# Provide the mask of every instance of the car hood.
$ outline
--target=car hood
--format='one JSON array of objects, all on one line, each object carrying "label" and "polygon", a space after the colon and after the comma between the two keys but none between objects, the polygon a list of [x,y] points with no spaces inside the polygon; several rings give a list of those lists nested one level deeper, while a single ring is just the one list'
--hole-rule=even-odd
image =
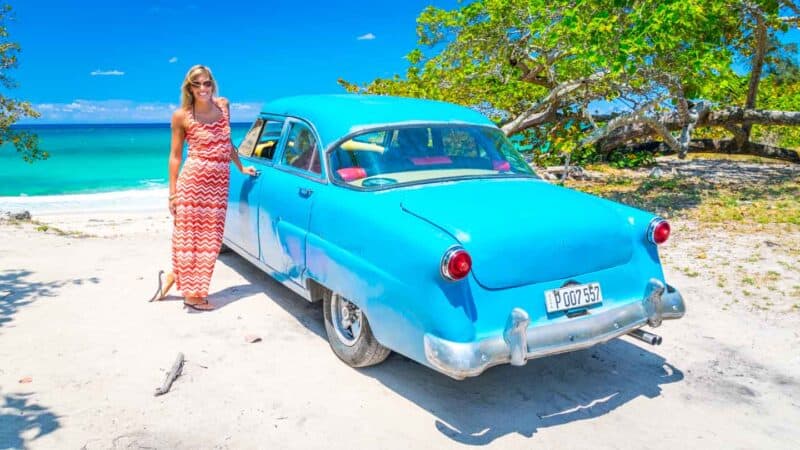
[{"label": "car hood", "polygon": [[632,225],[613,203],[589,195],[530,179],[506,179],[502,180],[473,180],[442,184],[406,191],[401,201],[402,208],[407,212],[433,224],[450,234],[470,253],[473,261],[473,274],[478,283],[489,289],[501,289],[552,280],[568,278],[627,263],[631,259],[633,250]]}]

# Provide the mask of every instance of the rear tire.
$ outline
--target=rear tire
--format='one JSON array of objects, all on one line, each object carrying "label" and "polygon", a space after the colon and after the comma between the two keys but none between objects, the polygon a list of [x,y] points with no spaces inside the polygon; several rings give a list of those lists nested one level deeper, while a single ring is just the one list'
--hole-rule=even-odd
[{"label": "rear tire", "polygon": [[323,306],[325,325],[329,343],[334,353],[343,361],[351,367],[364,367],[378,364],[384,361],[392,351],[383,346],[375,339],[366,316],[359,308],[337,293],[326,290],[323,299]]}]

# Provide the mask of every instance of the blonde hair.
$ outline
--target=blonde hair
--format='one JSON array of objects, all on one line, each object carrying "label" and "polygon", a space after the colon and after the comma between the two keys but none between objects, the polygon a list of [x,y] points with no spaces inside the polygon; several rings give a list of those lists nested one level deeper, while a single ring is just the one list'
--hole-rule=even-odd
[{"label": "blonde hair", "polygon": [[181,87],[181,104],[182,108],[187,109],[194,103],[194,97],[191,91],[191,83],[199,76],[204,74],[207,75],[212,83],[212,95],[217,94],[218,90],[217,84],[213,76],[211,71],[208,67],[201,65],[195,65],[188,70]]}]

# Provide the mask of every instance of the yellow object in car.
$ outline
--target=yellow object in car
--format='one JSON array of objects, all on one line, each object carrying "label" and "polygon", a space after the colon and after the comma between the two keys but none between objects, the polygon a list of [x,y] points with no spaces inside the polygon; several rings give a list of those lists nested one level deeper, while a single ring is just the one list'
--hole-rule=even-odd
[{"label": "yellow object in car", "polygon": [[[268,156],[272,151],[276,141],[268,141],[257,145],[253,154],[258,157]],[[266,149],[267,154],[262,156]]]},{"label": "yellow object in car", "polygon": [[347,151],[370,151],[382,153],[385,151],[385,147],[377,144],[362,142],[350,139],[351,140],[346,141],[340,145],[340,148]]}]

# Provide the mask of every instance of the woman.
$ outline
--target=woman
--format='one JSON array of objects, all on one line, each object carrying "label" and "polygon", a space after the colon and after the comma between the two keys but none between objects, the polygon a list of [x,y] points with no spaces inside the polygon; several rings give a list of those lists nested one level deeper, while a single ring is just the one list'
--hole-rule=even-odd
[{"label": "woman", "polygon": [[[162,300],[175,282],[184,297],[184,305],[195,310],[206,311],[215,309],[207,300],[209,284],[222,242],[227,205],[230,161],[243,173],[253,176],[257,173],[253,167],[243,167],[230,137],[229,103],[225,98],[213,96],[217,93],[217,86],[210,69],[197,64],[188,71],[181,87],[181,107],[173,113],[171,124],[172,131],[169,164],[169,210],[174,218],[174,229],[172,239],[172,256],[173,272],[168,274],[164,285],[159,274],[159,288],[153,299]],[[184,139],[189,145],[187,161],[180,170]]]}]

